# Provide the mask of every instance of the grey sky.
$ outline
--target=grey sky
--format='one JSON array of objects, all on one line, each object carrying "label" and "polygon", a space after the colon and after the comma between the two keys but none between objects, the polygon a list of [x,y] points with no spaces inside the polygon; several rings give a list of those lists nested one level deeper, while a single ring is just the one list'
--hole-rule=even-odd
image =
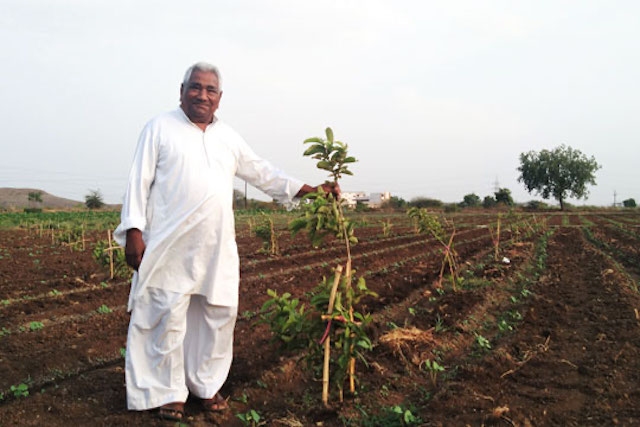
[{"label": "grey sky", "polygon": [[0,127],[0,187],[37,187],[59,196],[82,200],[88,189],[99,188],[109,203],[121,201],[137,137],[145,122],[155,115],[177,107],[180,81],[187,66],[202,59],[221,67],[224,94],[218,115],[238,130],[254,150],[294,176],[314,185],[325,178],[311,160],[302,157],[302,139],[321,135],[328,125],[360,161],[352,168],[356,176],[344,178],[343,191],[389,192],[407,199],[420,195],[458,202],[466,193],[491,194],[496,179],[520,201],[533,199],[516,180],[519,153],[567,144],[597,158],[602,167],[586,204],[610,205],[615,189],[619,200],[632,197],[640,202],[640,121],[636,117],[640,108],[640,3],[633,1],[283,1],[163,1],[3,0],[0,4]]}]

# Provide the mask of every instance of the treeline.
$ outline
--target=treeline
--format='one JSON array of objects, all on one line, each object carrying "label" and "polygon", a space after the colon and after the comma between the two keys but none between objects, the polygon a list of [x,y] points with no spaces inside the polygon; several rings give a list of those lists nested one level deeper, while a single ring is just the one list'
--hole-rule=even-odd
[{"label": "treeline", "polygon": [[[464,196],[462,201],[455,203],[445,203],[437,199],[425,197],[416,197],[408,201],[395,196],[383,204],[383,208],[398,209],[406,209],[411,207],[424,208],[444,209],[447,212],[455,211],[466,208],[485,208],[487,209],[499,207],[510,207],[516,205],[508,188],[501,188],[491,195],[487,195],[483,198],[474,193],[470,193]],[[524,205],[525,208],[533,210],[544,209],[550,207],[543,202],[532,200]]]}]

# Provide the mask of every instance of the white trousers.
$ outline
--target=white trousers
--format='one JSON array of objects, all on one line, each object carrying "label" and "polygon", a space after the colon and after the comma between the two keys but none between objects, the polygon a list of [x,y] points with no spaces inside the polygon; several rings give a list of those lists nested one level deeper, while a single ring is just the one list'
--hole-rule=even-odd
[{"label": "white trousers", "polygon": [[185,402],[190,392],[200,398],[212,398],[220,389],[227,378],[232,360],[233,334],[238,308],[210,305],[202,295],[186,295],[149,287],[144,295],[136,300],[132,310],[128,333],[125,366],[125,372],[128,409],[133,410],[146,410],[172,402]]}]

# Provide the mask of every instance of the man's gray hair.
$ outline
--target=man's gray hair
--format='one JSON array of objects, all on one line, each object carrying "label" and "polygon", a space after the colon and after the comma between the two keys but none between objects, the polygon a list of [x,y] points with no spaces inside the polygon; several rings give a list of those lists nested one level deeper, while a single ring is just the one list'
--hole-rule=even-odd
[{"label": "man's gray hair", "polygon": [[222,81],[219,69],[215,66],[206,62],[198,62],[187,69],[186,73],[185,73],[183,81],[183,86],[185,90],[193,72],[196,71],[212,73],[217,77],[219,84],[219,90],[222,85]]}]

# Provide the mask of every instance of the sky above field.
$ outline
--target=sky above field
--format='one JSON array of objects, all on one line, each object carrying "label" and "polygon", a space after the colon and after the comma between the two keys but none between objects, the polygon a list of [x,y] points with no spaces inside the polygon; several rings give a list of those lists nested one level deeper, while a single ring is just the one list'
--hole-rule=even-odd
[{"label": "sky above field", "polygon": [[[82,200],[89,189],[99,189],[108,203],[120,203],[138,135],[149,118],[178,106],[179,84],[188,65],[203,60],[220,66],[224,93],[217,115],[240,132],[256,152],[294,176],[315,185],[326,178],[310,159],[302,157],[304,138],[322,135],[325,127],[331,125],[337,138],[349,144],[351,154],[360,160],[342,184],[343,191],[390,192],[407,200],[420,195],[454,203],[473,191],[481,197],[493,193],[495,185],[509,188],[517,202],[534,199],[517,180],[520,153],[566,144],[596,158],[601,165],[587,201],[569,200],[575,204],[606,205],[632,197],[640,201],[640,1],[347,1],[245,1],[3,0],[0,4],[0,127],[0,187],[39,188],[58,196]],[[249,197],[260,198],[259,190],[249,188]]]}]

